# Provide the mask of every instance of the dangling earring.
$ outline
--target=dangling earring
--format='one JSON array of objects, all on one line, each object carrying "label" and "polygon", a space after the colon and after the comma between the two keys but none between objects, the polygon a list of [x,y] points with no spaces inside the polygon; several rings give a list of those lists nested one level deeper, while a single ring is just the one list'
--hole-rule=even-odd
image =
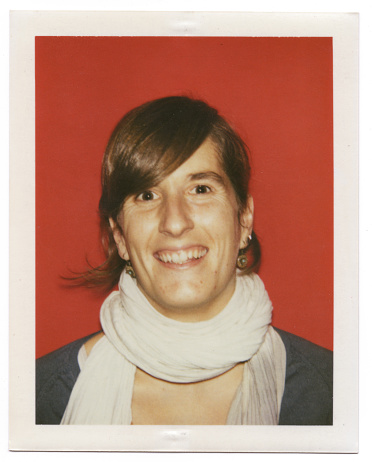
[{"label": "dangling earring", "polygon": [[248,260],[246,255],[244,254],[242,254],[238,256],[237,261],[237,267],[241,269],[242,269],[246,268],[248,264]]},{"label": "dangling earring", "polygon": [[131,260],[127,260],[125,270],[127,274],[129,274],[134,280],[136,277],[135,272],[130,261]]},{"label": "dangling earring", "polygon": [[245,253],[251,242],[253,236],[249,235],[247,241],[247,246],[243,249],[241,250],[239,255],[237,259],[237,263],[236,263],[238,268],[243,269],[247,267],[248,265],[248,259]]}]

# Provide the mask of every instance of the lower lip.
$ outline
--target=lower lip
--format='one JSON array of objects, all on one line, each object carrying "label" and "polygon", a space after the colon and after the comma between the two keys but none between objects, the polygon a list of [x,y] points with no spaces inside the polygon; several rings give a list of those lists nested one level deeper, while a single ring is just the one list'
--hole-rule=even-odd
[{"label": "lower lip", "polygon": [[207,253],[198,259],[193,259],[189,260],[182,264],[178,264],[170,262],[164,262],[155,257],[158,262],[163,266],[167,268],[179,270],[185,270],[193,267],[201,263],[204,259],[208,253],[207,251]]}]

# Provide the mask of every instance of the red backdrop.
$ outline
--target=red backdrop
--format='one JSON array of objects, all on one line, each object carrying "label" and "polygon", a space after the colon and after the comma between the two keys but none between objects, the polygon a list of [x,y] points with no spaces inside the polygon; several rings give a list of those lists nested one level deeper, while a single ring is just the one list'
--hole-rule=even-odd
[{"label": "red backdrop", "polygon": [[148,100],[173,94],[186,94],[204,99],[219,110],[238,130],[251,150],[253,162],[251,189],[255,202],[255,229],[261,241],[263,256],[260,272],[274,305],[273,324],[329,348],[333,346],[333,173],[332,38],[142,37],[36,37],[36,355],[40,356],[77,338],[99,330],[98,312],[104,295],[84,289],[68,289],[60,276],[68,274],[68,269],[85,270],[85,256],[96,265],[102,261],[99,239],[97,207],[100,194],[100,165],[105,146],[112,129],[126,111]]}]

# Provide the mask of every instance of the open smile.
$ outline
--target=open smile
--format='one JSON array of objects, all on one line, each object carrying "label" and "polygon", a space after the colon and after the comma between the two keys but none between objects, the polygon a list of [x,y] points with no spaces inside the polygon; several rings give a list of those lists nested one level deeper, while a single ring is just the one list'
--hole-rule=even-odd
[{"label": "open smile", "polygon": [[155,253],[155,258],[160,261],[167,264],[182,265],[202,259],[206,255],[208,251],[207,247],[198,246],[185,249],[175,250],[162,250]]}]

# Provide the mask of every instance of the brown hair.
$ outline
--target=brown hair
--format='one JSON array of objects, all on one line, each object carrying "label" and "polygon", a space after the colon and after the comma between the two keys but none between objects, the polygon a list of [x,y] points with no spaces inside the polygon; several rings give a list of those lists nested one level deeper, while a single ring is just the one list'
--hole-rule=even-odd
[{"label": "brown hair", "polygon": [[[250,168],[246,146],[240,137],[218,113],[217,110],[202,101],[183,96],[170,96],[145,103],[127,113],[116,126],[109,140],[103,160],[102,169],[102,193],[99,205],[102,239],[107,258],[103,264],[96,268],[92,268],[82,275],[75,279],[79,284],[104,287],[110,289],[116,285],[126,264],[118,254],[108,218],[116,220],[127,197],[138,194],[158,184],[187,160],[208,137],[212,140],[220,157],[222,166],[234,189],[240,212],[246,206],[248,195],[248,183],[250,175]],[[251,244],[247,250],[250,264],[245,271],[250,272],[258,266],[260,258],[260,247],[257,238],[253,232]]]}]

